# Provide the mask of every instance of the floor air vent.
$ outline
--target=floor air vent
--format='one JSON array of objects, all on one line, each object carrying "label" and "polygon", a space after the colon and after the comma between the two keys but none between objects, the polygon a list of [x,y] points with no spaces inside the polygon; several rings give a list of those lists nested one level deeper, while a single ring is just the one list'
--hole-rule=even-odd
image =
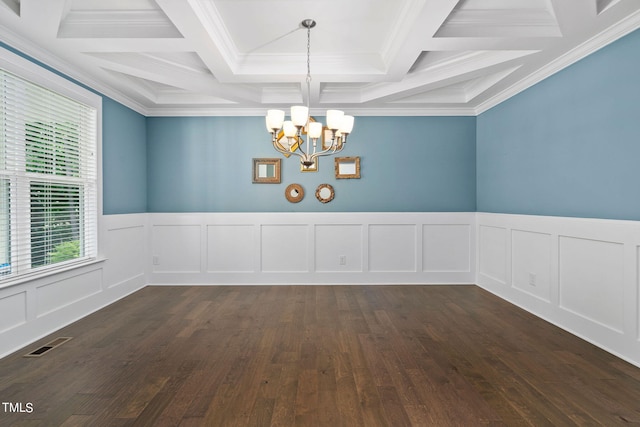
[{"label": "floor air vent", "polygon": [[73,338],[71,337],[58,337],[52,341],[29,353],[23,357],[40,357],[45,354],[49,351],[59,346]]}]

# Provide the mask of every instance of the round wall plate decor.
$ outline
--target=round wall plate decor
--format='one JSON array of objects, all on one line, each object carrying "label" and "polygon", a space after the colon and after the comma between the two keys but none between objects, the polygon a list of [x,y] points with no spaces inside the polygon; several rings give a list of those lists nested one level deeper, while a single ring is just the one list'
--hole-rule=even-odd
[{"label": "round wall plate decor", "polygon": [[322,184],[318,186],[315,194],[317,199],[322,203],[327,203],[333,200],[335,194],[332,186],[328,184]]},{"label": "round wall plate decor", "polygon": [[293,183],[287,186],[285,192],[285,196],[288,201],[292,203],[297,203],[301,201],[304,197],[304,190],[301,185]]}]

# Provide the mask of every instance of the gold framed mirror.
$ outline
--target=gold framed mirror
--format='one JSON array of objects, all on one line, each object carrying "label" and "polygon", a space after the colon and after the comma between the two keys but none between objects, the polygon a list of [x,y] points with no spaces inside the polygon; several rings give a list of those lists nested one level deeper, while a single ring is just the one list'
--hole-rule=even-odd
[{"label": "gold framed mirror", "polygon": [[317,187],[315,195],[318,200],[322,203],[327,203],[333,200],[335,195],[333,187],[329,184],[322,184]]},{"label": "gold framed mirror", "polygon": [[360,179],[360,157],[335,157],[335,179]]},{"label": "gold framed mirror", "polygon": [[288,201],[292,203],[297,203],[301,201],[304,197],[304,190],[300,184],[294,184],[296,183],[288,185],[285,191],[285,196]]},{"label": "gold framed mirror", "polygon": [[[278,134],[276,140],[276,144],[281,148],[286,151],[293,152],[297,150],[300,145],[303,141],[302,138],[297,136],[293,138],[289,138],[284,135],[284,131],[282,129]],[[291,154],[287,153],[283,153],[287,158],[291,156]]]},{"label": "gold framed mirror", "polygon": [[275,158],[253,158],[253,183],[281,183],[281,159]]}]

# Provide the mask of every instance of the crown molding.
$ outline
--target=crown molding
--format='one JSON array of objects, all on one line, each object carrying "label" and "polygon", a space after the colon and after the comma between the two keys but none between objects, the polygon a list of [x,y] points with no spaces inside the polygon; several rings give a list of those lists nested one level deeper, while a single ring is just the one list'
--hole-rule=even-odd
[{"label": "crown molding", "polygon": [[[432,107],[423,108],[417,107],[385,108],[373,108],[360,107],[356,108],[345,108],[348,113],[357,117],[374,116],[475,116],[475,109],[463,107],[442,107],[438,108]],[[236,117],[245,116],[263,117],[266,113],[267,107],[247,108],[209,108],[211,107],[193,108],[186,107],[166,108],[155,108],[148,109],[148,117]],[[315,109],[311,109],[311,116],[323,116],[327,110]]]},{"label": "crown molding", "polygon": [[36,61],[68,79],[74,81],[99,94],[110,98],[143,115],[147,115],[147,108],[141,104],[125,96],[120,92],[107,85],[102,83],[88,75],[79,71],[66,62],[30,41],[19,36],[0,24],[0,37],[5,44],[30,60]]},{"label": "crown molding", "polygon": [[545,79],[594,53],[604,47],[640,28],[640,11],[634,13],[616,25],[603,31],[590,39],[580,44],[559,57],[545,66],[530,74],[525,78],[512,85],[497,95],[483,102],[475,107],[475,115],[479,115],[514,96]]}]

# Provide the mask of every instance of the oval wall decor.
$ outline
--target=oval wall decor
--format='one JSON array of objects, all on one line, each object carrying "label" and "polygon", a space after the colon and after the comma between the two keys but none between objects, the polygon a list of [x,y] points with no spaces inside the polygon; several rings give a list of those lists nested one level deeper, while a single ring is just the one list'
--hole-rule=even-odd
[{"label": "oval wall decor", "polygon": [[304,190],[300,184],[294,184],[287,185],[285,192],[285,196],[288,201],[292,203],[297,203],[301,201],[304,197]]},{"label": "oval wall decor", "polygon": [[320,184],[316,190],[316,198],[322,203],[327,203],[333,200],[335,195],[333,187],[329,184]]}]

